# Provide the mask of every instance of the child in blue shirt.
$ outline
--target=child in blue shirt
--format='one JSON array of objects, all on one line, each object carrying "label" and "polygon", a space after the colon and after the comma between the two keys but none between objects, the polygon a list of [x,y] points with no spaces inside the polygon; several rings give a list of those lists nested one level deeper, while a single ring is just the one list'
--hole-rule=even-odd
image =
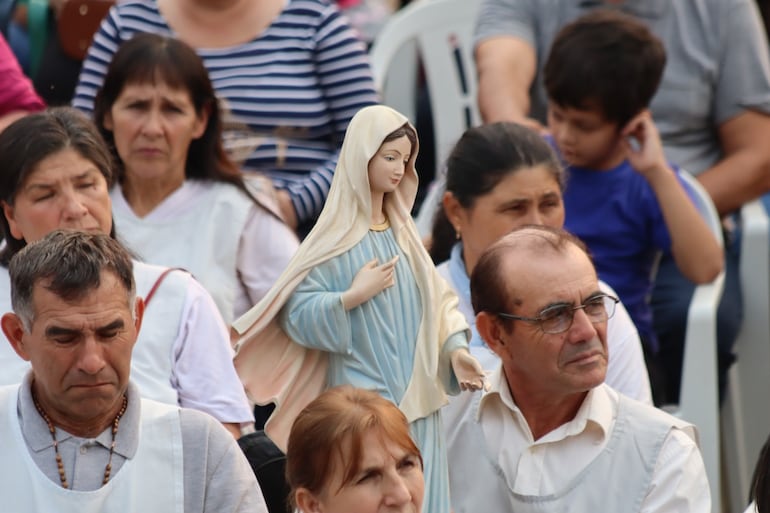
[{"label": "child in blue shirt", "polygon": [[549,97],[548,124],[550,140],[569,169],[564,197],[566,216],[565,228],[582,239],[591,250],[599,276],[616,290],[629,312],[652,360],[658,349],[648,299],[652,284],[653,266],[658,253],[670,251],[683,275],[695,283],[708,283],[723,269],[723,255],[719,244],[692,202],[676,168],[665,159],[659,134],[647,108],[660,82],[666,58],[662,43],[641,23],[616,11],[598,10],[581,17],[561,30],[554,41],[544,69],[544,82]]}]

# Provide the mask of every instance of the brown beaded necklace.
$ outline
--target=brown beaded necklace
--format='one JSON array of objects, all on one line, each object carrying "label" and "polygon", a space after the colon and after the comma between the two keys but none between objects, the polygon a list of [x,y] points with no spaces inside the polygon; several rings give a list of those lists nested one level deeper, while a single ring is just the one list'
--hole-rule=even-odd
[{"label": "brown beaded necklace", "polygon": [[[34,391],[32,397],[36,409],[47,424],[53,439],[53,444],[57,466],[61,484],[63,488],[67,489],[69,488],[62,459],[59,450],[55,427],[46,413],[38,402]],[[113,455],[116,444],[116,435],[118,431],[119,423],[127,408],[127,396],[123,394],[123,400],[121,408],[112,422],[112,428],[111,432],[112,436],[111,445],[110,445],[108,462],[106,466],[102,485],[107,484],[110,478],[112,468],[111,465]]]}]

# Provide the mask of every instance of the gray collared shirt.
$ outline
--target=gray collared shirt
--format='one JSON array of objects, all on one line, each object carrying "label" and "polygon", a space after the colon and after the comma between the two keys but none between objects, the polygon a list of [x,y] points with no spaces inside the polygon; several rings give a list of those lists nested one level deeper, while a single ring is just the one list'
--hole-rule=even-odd
[{"label": "gray collared shirt", "polygon": [[[184,464],[184,511],[220,513],[234,512],[267,513],[267,507],[253,472],[234,438],[213,417],[195,410],[179,408]],[[110,427],[92,439],[75,437],[59,429],[55,432],[70,488],[76,490],[93,490],[101,487],[112,441]],[[60,483],[52,440],[47,424],[37,411],[32,400],[30,388],[31,372],[25,378],[20,388],[17,411],[24,438],[34,462],[52,482]],[[128,405],[119,427],[112,463],[112,476],[116,475],[124,463],[135,455],[137,450],[141,405],[138,389],[130,383],[127,391]]]},{"label": "gray collared shirt", "polygon": [[[95,438],[83,438],[74,436],[60,429],[56,429],[56,436],[70,489],[87,491],[97,489],[102,486],[105,470],[109,457],[109,448],[112,441],[111,428],[107,428]],[[49,479],[55,482],[60,482],[53,444],[53,440],[47,424],[34,405],[30,388],[31,373],[25,377],[19,393],[18,412],[23,434],[33,460]],[[116,437],[116,444],[112,460],[112,475],[116,474],[126,460],[134,456],[137,450],[140,410],[139,393],[135,386],[130,384],[127,394],[129,399],[125,413],[121,419]]]}]

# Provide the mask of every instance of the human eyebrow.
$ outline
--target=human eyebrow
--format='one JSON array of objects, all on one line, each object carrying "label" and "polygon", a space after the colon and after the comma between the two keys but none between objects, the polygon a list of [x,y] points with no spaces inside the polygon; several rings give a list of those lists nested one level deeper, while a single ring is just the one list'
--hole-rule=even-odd
[{"label": "human eyebrow", "polygon": [[583,303],[607,296],[607,294],[600,290],[598,290],[593,292],[588,295],[583,299]]},{"label": "human eyebrow", "polygon": [[125,322],[121,319],[117,319],[104,326],[97,328],[96,332],[100,334],[110,333],[112,332],[119,331],[125,328]]},{"label": "human eyebrow", "polygon": [[562,301],[564,302],[557,302],[551,303],[547,305],[543,308],[539,310],[537,315],[540,316],[546,315],[555,311],[566,308],[574,308],[574,303],[570,302]]},{"label": "human eyebrow", "polygon": [[402,468],[412,465],[416,465],[419,461],[418,455],[410,453],[407,453],[400,458],[397,462],[397,467]]},{"label": "human eyebrow", "polygon": [[511,200],[507,201],[499,205],[498,210],[505,210],[509,208],[518,207],[531,203],[531,200],[528,198],[518,198]]},{"label": "human eyebrow", "polygon": [[29,192],[40,191],[47,191],[54,188],[54,184],[48,183],[36,182],[38,183],[31,183],[25,186],[24,189]]},{"label": "human eyebrow", "polygon": [[81,173],[73,177],[73,181],[78,181],[88,179],[94,176],[94,174],[99,173],[98,169],[94,167],[89,167],[88,169]]},{"label": "human eyebrow", "polygon": [[358,470],[356,481],[361,481],[367,478],[378,475],[383,473],[384,466],[377,462],[370,462],[367,466],[363,466]]},{"label": "human eyebrow", "polygon": [[548,192],[541,197],[542,200],[558,200],[560,195],[555,192]]},{"label": "human eyebrow", "polygon": [[50,338],[71,337],[76,336],[80,334],[80,330],[58,326],[50,326],[46,328],[45,333],[46,337]]},{"label": "human eyebrow", "polygon": [[151,100],[147,98],[137,97],[125,97],[121,103],[126,106],[131,107],[138,107],[145,108],[151,104]]}]

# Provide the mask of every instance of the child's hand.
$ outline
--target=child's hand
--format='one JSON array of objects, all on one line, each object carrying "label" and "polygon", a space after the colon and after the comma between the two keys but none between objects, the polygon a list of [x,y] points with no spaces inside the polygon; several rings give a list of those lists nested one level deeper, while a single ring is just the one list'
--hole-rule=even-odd
[{"label": "child's hand", "polygon": [[669,172],[669,167],[665,158],[659,133],[648,111],[644,111],[632,119],[625,127],[622,132],[623,139],[622,143],[625,149],[627,159],[634,169],[648,179],[654,178],[654,173]]},{"label": "child's hand", "polygon": [[349,289],[342,296],[343,307],[347,310],[354,308],[367,301],[385,289],[395,284],[395,266],[400,256],[397,255],[382,265],[377,265],[376,259],[366,263],[357,273]]}]

